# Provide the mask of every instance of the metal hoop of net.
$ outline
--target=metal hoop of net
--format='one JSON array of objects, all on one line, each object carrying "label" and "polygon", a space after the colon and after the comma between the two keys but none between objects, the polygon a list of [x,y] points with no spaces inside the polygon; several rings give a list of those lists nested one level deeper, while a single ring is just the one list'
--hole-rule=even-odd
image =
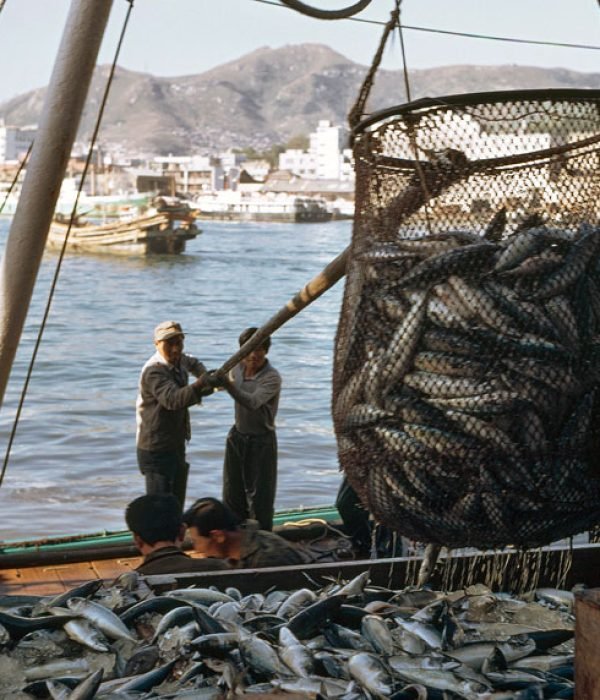
[{"label": "metal hoop of net", "polygon": [[556,91],[490,93],[421,100],[364,119],[355,131],[356,203],[351,252],[335,349],[333,388],[333,415],[341,467],[366,506],[380,522],[413,539],[453,547],[538,546],[580,532],[600,522],[600,391],[600,91]]}]

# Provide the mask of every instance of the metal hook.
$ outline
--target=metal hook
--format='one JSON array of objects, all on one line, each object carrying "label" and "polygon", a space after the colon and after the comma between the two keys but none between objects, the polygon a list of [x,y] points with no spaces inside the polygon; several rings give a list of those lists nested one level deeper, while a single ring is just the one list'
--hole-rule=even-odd
[{"label": "metal hook", "polygon": [[331,20],[348,18],[360,12],[370,4],[371,0],[359,0],[355,4],[339,10],[323,10],[310,6],[299,0],[280,0],[287,6],[305,15],[318,19]]}]

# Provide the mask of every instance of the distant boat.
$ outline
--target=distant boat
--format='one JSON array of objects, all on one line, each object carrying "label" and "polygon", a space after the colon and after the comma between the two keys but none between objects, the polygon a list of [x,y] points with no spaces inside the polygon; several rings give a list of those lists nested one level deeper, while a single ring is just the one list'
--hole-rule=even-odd
[{"label": "distant boat", "polygon": [[[151,205],[155,193],[144,193],[136,192],[117,195],[81,195],[78,204],[77,213],[95,218],[104,219],[122,218],[125,214],[134,216],[143,214]],[[55,212],[65,215],[70,215],[74,205],[76,193],[64,195],[61,191]]]},{"label": "distant boat", "polygon": [[[145,193],[135,192],[131,193],[108,195],[90,195],[83,193],[79,197],[77,209],[77,214],[105,220],[105,219],[122,218],[125,213],[133,216],[143,214],[151,205],[156,193]],[[17,188],[7,196],[6,189],[9,185],[4,182],[4,187],[0,184],[0,216],[10,218],[15,214],[19,198],[19,189]],[[55,212],[64,216],[69,216],[74,206],[77,193],[71,185],[67,186],[64,185],[56,205]],[[68,178],[63,182],[69,182]]]},{"label": "distant boat", "polygon": [[[201,232],[195,224],[195,215],[188,205],[175,198],[162,197],[155,200],[155,207],[144,215],[118,220],[100,225],[78,219],[72,224],[67,241],[67,250],[88,253],[105,253],[125,255],[178,254],[185,250],[186,241],[196,238]],[[47,247],[56,250],[62,249],[69,224],[69,217],[56,213],[47,238]]]},{"label": "distant boat", "polygon": [[332,220],[332,213],[329,209],[325,200],[317,197],[302,197],[290,195],[271,197],[258,193],[244,193],[228,190],[199,195],[192,204],[199,219],[247,221],[305,223],[326,222]]}]

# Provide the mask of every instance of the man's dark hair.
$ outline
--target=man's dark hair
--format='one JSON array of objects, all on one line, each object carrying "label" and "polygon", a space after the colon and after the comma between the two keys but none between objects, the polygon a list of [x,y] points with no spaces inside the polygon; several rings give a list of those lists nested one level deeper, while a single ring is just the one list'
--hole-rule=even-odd
[{"label": "man's dark hair", "polygon": [[[249,327],[242,332],[239,337],[239,343],[240,347],[246,343],[256,332],[259,329],[256,327]],[[271,338],[267,337],[258,347],[263,348],[267,353],[271,345]]]},{"label": "man's dark hair", "polygon": [[234,531],[243,521],[236,515],[223,503],[215,498],[207,497],[197,500],[183,515],[183,520],[187,527],[195,527],[200,535],[206,537],[214,530]]},{"label": "man's dark hair", "polygon": [[139,536],[146,544],[153,545],[157,542],[164,541],[177,541],[183,523],[182,519],[181,506],[178,499],[173,494],[154,494],[140,496],[127,505],[125,513],[125,518],[127,525],[131,532]]}]

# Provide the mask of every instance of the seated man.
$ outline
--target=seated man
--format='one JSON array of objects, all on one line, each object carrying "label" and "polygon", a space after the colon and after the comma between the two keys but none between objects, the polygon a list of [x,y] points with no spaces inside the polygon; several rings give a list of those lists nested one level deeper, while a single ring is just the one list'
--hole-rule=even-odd
[{"label": "seated man", "polygon": [[188,534],[196,552],[200,552],[207,556],[229,560],[231,565],[241,569],[274,566],[296,565],[307,562],[307,558],[293,545],[277,534],[259,529],[257,521],[251,520],[242,521],[225,505],[217,499],[208,497],[197,500],[183,515],[183,519],[188,528]]},{"label": "seated man", "polygon": [[132,532],[135,545],[144,557],[144,562],[136,569],[139,573],[147,575],[229,569],[228,565],[219,559],[209,558],[191,558],[179,549],[185,536],[185,526],[182,521],[181,507],[177,498],[171,494],[152,494],[138,497],[127,506],[125,516],[127,526]]}]

